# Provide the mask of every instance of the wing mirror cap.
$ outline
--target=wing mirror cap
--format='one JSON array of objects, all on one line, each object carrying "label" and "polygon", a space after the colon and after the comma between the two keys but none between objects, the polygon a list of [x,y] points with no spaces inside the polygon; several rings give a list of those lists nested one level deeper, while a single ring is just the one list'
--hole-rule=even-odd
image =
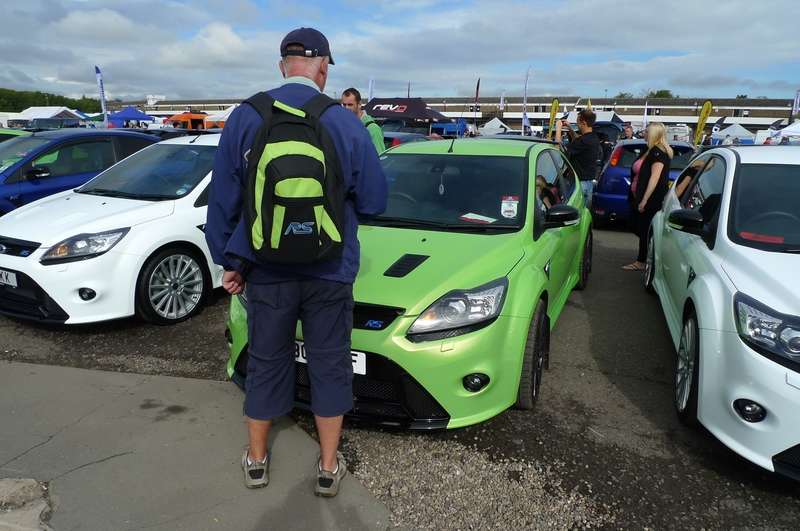
[{"label": "wing mirror cap", "polygon": [[691,234],[702,236],[704,235],[704,220],[702,214],[696,210],[688,209],[679,209],[670,213],[668,219],[668,225],[673,229]]},{"label": "wing mirror cap", "polygon": [[579,224],[580,218],[580,213],[577,208],[567,205],[555,205],[547,211],[545,219],[545,229],[549,229],[575,225]]}]

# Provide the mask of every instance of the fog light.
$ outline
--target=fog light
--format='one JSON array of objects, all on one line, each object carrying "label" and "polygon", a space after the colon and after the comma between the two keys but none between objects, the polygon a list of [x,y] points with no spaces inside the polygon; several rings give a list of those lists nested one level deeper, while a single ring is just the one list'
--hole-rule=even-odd
[{"label": "fog light", "polygon": [[737,399],[733,404],[734,408],[737,412],[745,421],[753,423],[762,421],[767,417],[767,412],[765,408],[759,404],[749,399]]},{"label": "fog light", "polygon": [[488,384],[490,380],[489,376],[485,374],[479,373],[474,373],[468,375],[464,377],[462,381],[465,389],[471,392],[477,392],[484,388]]},{"label": "fog light", "polygon": [[89,288],[80,288],[78,291],[79,297],[84,301],[90,301],[96,297],[96,292]]}]

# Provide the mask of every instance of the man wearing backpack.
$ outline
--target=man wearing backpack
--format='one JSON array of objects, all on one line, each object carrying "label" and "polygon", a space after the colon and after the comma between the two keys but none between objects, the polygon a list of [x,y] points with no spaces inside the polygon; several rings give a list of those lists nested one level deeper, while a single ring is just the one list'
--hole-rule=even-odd
[{"label": "man wearing backpack", "polygon": [[267,442],[272,420],[288,413],[293,408],[295,376],[295,336],[297,321],[301,321],[311,387],[311,408],[315,416],[320,445],[315,494],[335,497],[347,468],[338,450],[343,414],[352,409],[352,367],[350,343],[354,306],[352,288],[359,266],[360,253],[357,237],[357,215],[380,215],[387,205],[387,183],[368,133],[356,117],[322,93],[332,61],[328,40],[316,29],[302,28],[290,32],[282,41],[280,69],[285,83],[273,90],[253,96],[235,110],[227,122],[216,153],[209,200],[206,237],[214,261],[224,267],[223,286],[232,295],[244,294],[248,313],[249,351],[244,410],[249,430],[249,445],[241,459],[245,484],[249,489],[268,485],[270,457]]},{"label": "man wearing backpack", "polygon": [[383,137],[383,132],[381,128],[374,119],[362,110],[361,105],[361,93],[356,89],[351,87],[345,90],[342,95],[342,106],[354,113],[362,122],[367,129],[371,138],[372,142],[378,153],[382,153],[386,149]]}]

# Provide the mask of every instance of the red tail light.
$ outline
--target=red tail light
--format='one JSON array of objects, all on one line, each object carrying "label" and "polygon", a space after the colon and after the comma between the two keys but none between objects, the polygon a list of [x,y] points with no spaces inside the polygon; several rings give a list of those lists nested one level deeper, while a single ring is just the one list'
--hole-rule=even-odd
[{"label": "red tail light", "polygon": [[621,146],[618,146],[613,152],[610,158],[610,162],[609,162],[611,166],[615,166],[618,164],[621,157],[622,153],[623,150]]},{"label": "red tail light", "polygon": [[401,144],[401,142],[399,138],[393,138],[392,141],[391,145],[392,147],[397,146]]}]

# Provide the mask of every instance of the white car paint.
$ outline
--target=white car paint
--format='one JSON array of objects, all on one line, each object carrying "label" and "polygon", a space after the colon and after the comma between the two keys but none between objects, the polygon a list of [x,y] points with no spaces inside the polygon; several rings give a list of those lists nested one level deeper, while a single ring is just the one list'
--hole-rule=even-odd
[{"label": "white car paint", "polygon": [[[800,317],[800,255],[755,249],[732,241],[728,233],[732,191],[739,166],[745,164],[784,164],[797,166],[800,180],[800,148],[790,147],[759,146],[753,147],[713,149],[700,157],[717,157],[725,164],[724,183],[718,221],[712,246],[700,237],[670,227],[668,220],[670,213],[683,207],[672,188],[651,225],[655,261],[653,285],[659,297],[676,350],[679,346],[685,310],[689,304],[694,305],[699,327],[699,371],[698,420],[721,441],[740,455],[770,471],[775,470],[773,456],[800,444],[800,364],[790,367],[774,361],[750,347],[740,336],[737,330],[734,296],[739,292],[781,313]],[[768,413],[764,421],[753,423],[745,421],[734,409],[733,402],[740,398],[750,399],[764,406]],[[690,195],[694,182],[683,197]]]},{"label": "white car paint", "polygon": [[[82,194],[70,190],[31,203],[0,218],[0,236],[42,243],[40,247],[28,257],[0,255],[0,268],[22,273],[32,278],[69,316],[66,324],[88,323],[132,316],[135,312],[135,291],[137,279],[147,259],[161,248],[181,242],[201,251],[214,288],[221,286],[222,269],[214,264],[201,229],[206,223],[207,206],[195,206],[195,202],[210,183],[210,171],[192,191],[176,200],[149,201]],[[39,260],[53,245],[76,235],[102,232],[128,227],[129,231],[111,250],[95,258],[55,265],[42,265]],[[144,149],[154,149],[163,144],[217,145],[220,135],[205,135],[198,137],[182,137],[162,142]],[[79,288],[90,288],[98,293],[92,301],[83,301],[78,295]]]}]

